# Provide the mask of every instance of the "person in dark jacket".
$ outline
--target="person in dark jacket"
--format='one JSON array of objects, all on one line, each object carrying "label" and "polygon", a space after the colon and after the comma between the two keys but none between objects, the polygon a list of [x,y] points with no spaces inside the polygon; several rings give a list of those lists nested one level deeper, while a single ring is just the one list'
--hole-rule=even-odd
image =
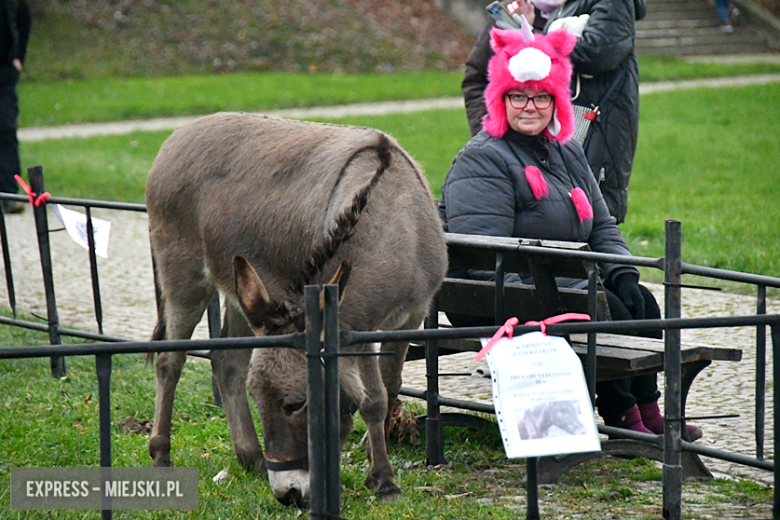
[{"label": "person in dark jacket", "polygon": [[[18,99],[16,86],[23,66],[31,27],[31,18],[26,0],[0,0],[0,192],[18,193],[18,186],[14,176],[21,173],[17,135],[18,121]],[[18,201],[3,200],[3,209],[5,213],[21,213],[24,209],[24,205]]]},{"label": "person in dark jacket", "polygon": [[[628,206],[627,192],[637,143],[639,110],[638,69],[634,46],[635,22],[646,15],[645,0],[562,0],[558,9],[545,13],[535,10],[535,21],[529,20],[537,28],[540,24],[539,15],[547,16],[543,21],[545,32],[557,26],[567,27],[566,22],[587,15],[587,21],[570,56],[574,69],[571,88],[576,97],[575,103],[587,107],[598,105],[601,113],[598,119],[591,125],[585,150],[588,162],[597,180],[609,210],[619,223],[625,222]],[[489,43],[489,34],[494,22],[490,21],[478,38],[467,61],[462,87],[470,129],[473,137],[481,130],[481,122],[486,112],[483,99],[483,92],[487,84],[487,65],[492,53]],[[530,0],[544,7],[554,4],[556,0]],[[515,1],[508,5],[510,12],[518,9]],[[611,88],[611,94],[604,100]]]},{"label": "person in dark jacket", "polygon": [[[614,218],[610,214],[579,142],[570,140],[575,130],[569,87],[572,67],[567,57],[575,46],[576,38],[563,29],[536,38],[528,29],[525,36],[516,31],[492,29],[491,44],[495,54],[488,66],[490,81],[485,90],[487,112],[481,131],[456,155],[444,183],[439,208],[447,230],[453,233],[587,242],[593,251],[631,256]],[[655,374],[598,383],[596,404],[605,424],[647,433],[663,434],[663,420],[657,403],[659,396]],[[630,265],[601,263],[600,271],[612,319],[660,319],[660,309],[650,291],[639,283],[639,271]],[[485,278],[485,272],[468,271],[449,275],[470,278]],[[490,325],[490,319],[483,323],[461,323],[459,316],[449,316],[455,326]],[[700,438],[701,430],[688,425],[690,438]],[[575,280],[569,286],[585,285],[587,281]]]}]

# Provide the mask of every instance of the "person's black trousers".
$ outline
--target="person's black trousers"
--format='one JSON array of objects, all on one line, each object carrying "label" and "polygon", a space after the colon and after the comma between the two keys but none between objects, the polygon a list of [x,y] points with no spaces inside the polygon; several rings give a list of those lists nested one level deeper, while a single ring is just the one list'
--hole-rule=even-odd
[{"label": "person's black trousers", "polygon": [[[599,413],[607,424],[613,424],[624,413],[637,404],[646,404],[656,401],[660,396],[657,386],[657,373],[600,382],[596,386],[597,399],[596,403]],[[634,318],[619,298],[609,290],[605,290],[612,321],[631,320]],[[645,319],[660,319],[661,315],[659,306],[651,292],[645,286],[639,286],[645,301]],[[652,331],[638,334],[644,337],[663,339],[662,331]]]},{"label": "person's black trousers", "polygon": [[19,112],[16,85],[0,85],[0,192],[17,193],[19,186],[14,176],[21,173],[19,154],[19,146],[17,137],[18,117]]}]

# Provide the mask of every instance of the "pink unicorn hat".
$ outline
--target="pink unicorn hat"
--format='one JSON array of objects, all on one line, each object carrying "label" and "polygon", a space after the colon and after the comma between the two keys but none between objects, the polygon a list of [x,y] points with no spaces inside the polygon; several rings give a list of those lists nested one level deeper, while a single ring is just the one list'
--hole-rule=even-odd
[{"label": "pink unicorn hat", "polygon": [[566,30],[560,30],[544,35],[533,35],[523,16],[523,31],[491,29],[491,46],[495,53],[488,65],[488,84],[484,93],[487,113],[483,120],[483,129],[493,137],[500,138],[506,133],[509,127],[506,115],[504,96],[509,90],[528,88],[545,91],[554,97],[554,110],[552,119],[545,132],[550,139],[563,144],[572,138],[575,129],[573,108],[571,103],[570,82],[572,75],[572,64],[568,58],[578,39]]}]

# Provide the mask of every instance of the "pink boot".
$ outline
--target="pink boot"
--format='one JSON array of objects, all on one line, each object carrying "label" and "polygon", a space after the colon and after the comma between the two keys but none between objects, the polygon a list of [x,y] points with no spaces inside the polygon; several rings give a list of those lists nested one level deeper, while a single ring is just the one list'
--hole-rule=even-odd
[{"label": "pink boot", "polygon": [[605,420],[605,424],[619,428],[625,429],[642,433],[655,434],[643,424],[642,416],[636,404],[621,415],[617,417],[613,424],[611,424]]},{"label": "pink boot", "polygon": [[[659,435],[664,433],[664,419],[660,412],[658,401],[638,405],[638,407],[644,426],[654,433]],[[703,435],[702,430],[694,425],[686,425],[687,434],[691,441],[699,440]]]}]

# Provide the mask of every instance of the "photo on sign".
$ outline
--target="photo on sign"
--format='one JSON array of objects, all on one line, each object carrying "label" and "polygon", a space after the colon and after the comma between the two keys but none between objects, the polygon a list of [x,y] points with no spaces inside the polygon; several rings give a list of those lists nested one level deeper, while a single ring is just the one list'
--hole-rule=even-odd
[{"label": "photo on sign", "polygon": [[577,400],[565,400],[561,401],[552,401],[541,403],[529,408],[515,410],[518,431],[521,439],[525,440],[567,436],[586,435],[587,430],[581,419],[581,410]]}]

